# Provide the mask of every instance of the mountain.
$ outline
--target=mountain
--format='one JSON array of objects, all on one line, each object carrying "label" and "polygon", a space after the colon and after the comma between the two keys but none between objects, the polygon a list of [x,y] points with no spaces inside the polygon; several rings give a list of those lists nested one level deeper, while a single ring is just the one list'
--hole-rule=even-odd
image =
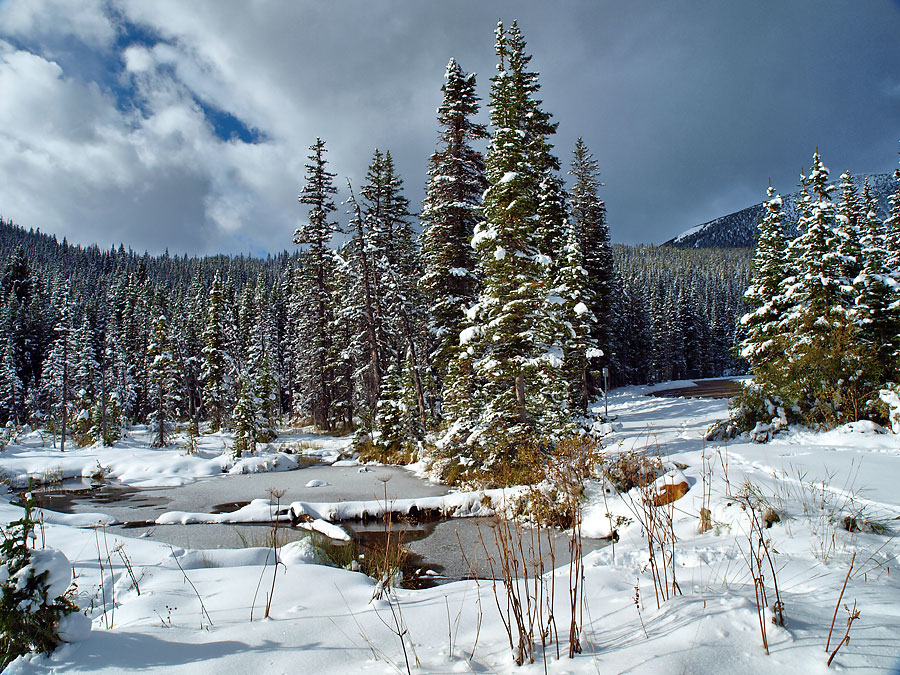
[{"label": "mountain", "polygon": [[[732,247],[744,247],[753,246],[758,233],[758,223],[764,212],[764,205],[760,203],[689,229],[664,244],[684,248]],[[876,199],[880,219],[887,218],[889,207],[888,198],[896,187],[891,173],[865,174],[852,177],[860,193],[864,182],[868,178],[871,194]],[[797,205],[800,199],[800,190],[783,196],[784,201],[785,223],[795,223],[798,216]],[[788,233],[792,236],[798,234],[795,230]],[[835,201],[839,200],[839,194],[835,194]]]}]

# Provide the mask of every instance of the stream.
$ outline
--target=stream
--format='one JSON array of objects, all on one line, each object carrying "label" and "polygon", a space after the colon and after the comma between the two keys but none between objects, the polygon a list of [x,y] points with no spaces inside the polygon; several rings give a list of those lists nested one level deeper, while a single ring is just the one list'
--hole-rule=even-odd
[{"label": "stream", "polygon": [[[288,472],[259,473],[208,478],[175,487],[138,487],[103,481],[69,480],[33,490],[40,507],[64,513],[106,513],[120,522],[107,528],[108,532],[130,537],[145,537],[179,547],[198,549],[231,548],[268,545],[271,535],[271,524],[221,524],[157,525],[154,520],[169,511],[220,513],[232,512],[253,499],[270,498],[272,491],[282,491],[281,504],[297,501],[324,502],[440,496],[450,493],[448,486],[433,484],[399,467],[313,464]],[[391,522],[391,536],[386,538],[384,521],[347,521],[339,523],[351,537],[355,554],[366,555],[383,548],[386,540],[403,546],[405,576],[418,580],[411,585],[419,587],[468,578],[491,578],[499,575],[499,569],[486,560],[499,558],[494,536],[495,518],[451,518],[421,522],[407,519]],[[547,528],[522,527],[521,531],[526,552],[539,541],[545,570],[568,562],[568,534]],[[279,543],[284,544],[310,535],[308,531],[284,525],[279,527]],[[584,554],[608,544],[605,540],[583,539]]]}]

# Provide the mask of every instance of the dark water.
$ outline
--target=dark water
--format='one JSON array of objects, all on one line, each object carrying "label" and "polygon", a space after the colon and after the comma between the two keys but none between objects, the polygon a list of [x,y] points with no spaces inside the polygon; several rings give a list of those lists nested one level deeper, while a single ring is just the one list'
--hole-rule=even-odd
[{"label": "dark water", "polygon": [[[350,543],[334,542],[327,544],[330,555],[343,566],[354,560],[362,563],[362,570],[371,574],[387,560],[401,567],[406,585],[416,589],[468,578],[490,579],[499,577],[501,555],[497,540],[498,521],[493,518],[460,518],[419,520],[403,517],[386,522],[380,519],[339,523],[353,539]],[[156,525],[155,518],[172,507],[166,488],[138,488],[105,482],[66,481],[60,484],[32,490],[39,507],[64,513],[105,512],[114,514],[121,524],[107,527],[107,531],[133,537],[140,536],[188,548],[230,548],[271,545],[271,523]],[[523,567],[530,576],[567,564],[569,558],[569,534],[553,529],[514,525],[508,531],[521,546],[524,556]],[[279,526],[278,538],[281,545],[310,535],[306,529]],[[213,513],[231,513],[248,504],[247,499],[219,503],[206,510]],[[605,540],[584,539],[584,554],[608,544]],[[177,489],[190,490],[188,484]]]}]

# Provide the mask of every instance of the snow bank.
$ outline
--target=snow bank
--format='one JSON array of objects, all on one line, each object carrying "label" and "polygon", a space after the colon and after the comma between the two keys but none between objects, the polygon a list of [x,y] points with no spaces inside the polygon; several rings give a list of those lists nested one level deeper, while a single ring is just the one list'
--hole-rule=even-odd
[{"label": "snow bank", "polygon": [[73,569],[68,559],[63,552],[50,548],[44,549],[32,549],[30,566],[34,571],[36,577],[46,571],[47,575],[45,582],[47,586],[47,599],[53,600],[65,594],[73,580]]},{"label": "snow bank", "polygon": [[118,524],[118,520],[111,515],[100,513],[82,513],[70,514],[62,513],[46,509],[36,509],[35,514],[36,520],[46,523],[50,523],[64,525],[81,528],[87,528],[101,526],[108,526]]},{"label": "snow bank", "polygon": [[355,501],[329,502],[320,503],[297,501],[290,504],[290,511],[294,519],[301,518],[305,516],[331,522],[382,517],[386,511],[398,514],[415,516],[419,514],[432,513],[445,517],[468,517],[493,515],[498,508],[502,508],[508,499],[524,490],[524,488],[509,488],[454,493],[442,496],[404,499]]},{"label": "snow bank", "polygon": [[287,520],[288,516],[284,511],[278,515],[275,511],[276,505],[268,499],[255,499],[248,504],[233,512],[216,514],[197,512],[172,511],[161,514],[155,521],[157,525],[180,524],[184,525],[198,523],[264,523],[276,520]]}]

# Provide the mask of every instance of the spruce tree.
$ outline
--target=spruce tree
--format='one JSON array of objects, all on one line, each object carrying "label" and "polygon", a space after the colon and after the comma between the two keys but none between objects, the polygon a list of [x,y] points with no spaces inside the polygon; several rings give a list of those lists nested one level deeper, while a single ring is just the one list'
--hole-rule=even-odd
[{"label": "spruce tree", "polygon": [[791,318],[795,326],[793,343],[790,353],[801,407],[823,415],[818,421],[833,425],[843,403],[834,398],[833,390],[839,380],[847,375],[845,356],[852,352],[853,337],[847,310],[842,301],[841,259],[837,251],[840,242],[836,229],[836,209],[830,195],[834,188],[828,184],[828,171],[816,151],[810,173],[804,179],[811,195],[799,224],[802,233],[795,242],[799,277],[794,294],[796,301],[791,311]]},{"label": "spruce tree", "polygon": [[234,433],[234,440],[232,448],[233,458],[238,459],[246,453],[256,452],[256,434],[258,429],[259,403],[255,393],[255,387],[252,378],[243,377],[240,384],[237,402],[232,414],[232,429]]},{"label": "spruce tree", "polygon": [[24,421],[20,415],[24,408],[25,389],[18,375],[14,356],[15,352],[15,347],[12,337],[8,336],[0,346],[0,393],[0,421],[11,422],[17,427]]},{"label": "spruce tree", "polygon": [[99,366],[95,356],[92,327],[86,315],[80,327],[75,330],[72,335],[71,359],[72,367],[72,401],[71,405],[72,419],[72,433],[79,445],[85,445],[98,439],[90,437],[91,422],[90,413],[98,397],[97,385]]},{"label": "spruce tree", "polygon": [[588,405],[594,392],[591,363],[603,355],[592,333],[597,321],[590,307],[592,299],[589,289],[590,281],[584,266],[584,256],[573,224],[569,229],[568,239],[558,274],[558,284],[553,293],[562,300],[560,309],[568,327],[568,335],[564,336],[565,375],[569,385],[569,406],[583,415],[587,413]]},{"label": "spruce tree", "polygon": [[[577,138],[570,173],[574,182],[569,197],[571,215],[578,244],[583,256],[583,267],[587,275],[585,299],[593,320],[590,326],[590,334],[603,354],[602,358],[593,359],[592,371],[598,370],[602,363],[616,371],[621,368],[613,359],[615,333],[612,329],[614,320],[614,295],[616,290],[613,255],[608,226],[606,220],[606,207],[604,201],[599,198],[598,191],[601,186],[598,166],[583,140]],[[589,378],[588,385],[592,395],[599,389],[599,385]]]},{"label": "spruce tree", "polygon": [[64,452],[69,420],[69,403],[71,394],[72,334],[73,330],[70,297],[71,287],[69,281],[66,281],[57,299],[58,320],[54,329],[56,339],[45,362],[41,379],[42,385],[51,402],[51,406],[55,403],[57,407],[60,436],[60,450]]},{"label": "spruce tree", "polygon": [[332,351],[332,337],[330,329],[333,315],[330,281],[333,260],[328,245],[334,233],[338,231],[337,222],[329,220],[330,215],[337,209],[331,197],[338,191],[333,184],[334,175],[326,170],[325,142],[318,138],[310,148],[309,162],[306,166],[306,181],[299,197],[300,203],[309,205],[308,222],[297,229],[294,235],[294,243],[307,245],[306,269],[308,286],[305,290],[308,300],[311,315],[304,336],[310,375],[307,382],[305,396],[315,424],[321,428],[331,430],[333,421],[333,374],[330,367],[330,359]]},{"label": "spruce tree", "polygon": [[180,398],[176,389],[178,376],[172,339],[168,322],[164,314],[159,314],[153,322],[153,329],[147,351],[149,363],[148,370],[148,401],[152,407],[149,418],[155,428],[154,447],[162,447],[168,445],[168,425],[174,420],[176,404]]},{"label": "spruce tree", "polygon": [[561,346],[550,341],[559,337],[557,318],[547,307],[550,259],[541,250],[546,232],[537,220],[546,170],[552,166],[546,137],[556,129],[533,95],[538,91],[537,75],[527,70],[530,57],[524,53],[525,44],[515,23],[507,34],[500,23],[497,29],[498,72],[492,79],[490,107],[493,132],[486,165],[489,187],[484,195],[483,210],[485,220],[476,227],[472,241],[483,276],[483,285],[477,302],[468,315],[473,324],[465,333],[467,355],[479,393],[477,424],[482,437],[470,436],[469,440],[482,446],[491,462],[506,454],[515,460],[519,450],[543,433],[551,435],[557,431],[542,418],[549,413],[556,417],[558,408],[551,411],[543,407],[548,399],[556,399],[561,389],[565,398]]},{"label": "spruce tree", "polygon": [[213,431],[223,429],[230,376],[230,359],[227,352],[227,338],[225,330],[226,321],[224,293],[220,276],[217,270],[209,292],[206,326],[203,333],[203,360],[201,372],[203,388],[203,403]]},{"label": "spruce tree", "polygon": [[425,270],[419,283],[430,308],[431,360],[438,379],[442,383],[450,361],[459,347],[459,335],[462,330],[465,310],[473,303],[478,286],[478,278],[471,240],[475,226],[481,220],[481,198],[487,186],[483,155],[472,147],[472,143],[488,137],[486,127],[471,120],[479,110],[474,74],[466,74],[455,60],[451,58],[446,69],[442,103],[437,112],[440,131],[438,149],[431,156],[422,215],[422,253]]},{"label": "spruce tree", "polygon": [[403,456],[404,451],[408,451],[411,436],[407,421],[407,410],[404,404],[401,376],[396,363],[391,363],[384,377],[375,417],[375,425],[379,432],[375,445],[378,459],[387,460],[409,459]]},{"label": "spruce tree", "polygon": [[364,426],[371,427],[380,390],[384,361],[382,355],[379,324],[381,315],[380,296],[376,282],[376,265],[373,253],[374,247],[370,244],[371,234],[367,221],[348,181],[348,187],[350,194],[349,203],[351,210],[350,229],[352,233],[351,239],[342,249],[342,261],[347,268],[342,276],[341,295],[344,299],[344,306],[340,312],[346,324],[353,330],[353,323],[357,323],[354,335],[347,348],[353,355],[361,381],[362,399],[365,405],[361,412]]},{"label": "spruce tree", "polygon": [[741,318],[745,336],[741,344],[741,357],[749,361],[751,365],[751,370],[761,382],[769,378],[765,375],[775,375],[771,371],[780,367],[779,360],[784,354],[787,337],[781,323],[785,317],[786,307],[781,295],[783,284],[788,275],[787,243],[785,233],[782,197],[776,193],[770,184],[765,205],[766,211],[759,225],[759,233],[754,256],[753,280],[743,297],[751,310]]},{"label": "spruce tree", "polygon": [[369,226],[369,242],[374,275],[374,304],[380,364],[396,363],[398,370],[403,371],[408,361],[422,428],[426,422],[425,396],[422,372],[424,368],[423,328],[424,320],[423,304],[417,284],[422,274],[421,262],[408,208],[410,204],[403,194],[403,181],[396,172],[390,152],[382,153],[376,150],[367,175],[367,181],[361,191],[367,202],[366,220]]},{"label": "spruce tree", "polygon": [[884,222],[884,248],[886,255],[885,263],[892,272],[896,278],[900,278],[900,169],[895,169],[893,176],[896,188],[889,198],[890,209],[888,218]]},{"label": "spruce tree", "polygon": [[858,335],[864,346],[868,371],[872,373],[874,382],[885,382],[893,379],[896,372],[900,346],[900,312],[896,305],[898,295],[886,263],[884,224],[878,220],[875,202],[870,193],[868,181],[864,185],[861,206],[861,222],[863,233],[861,240],[862,270],[853,283],[856,290],[856,305],[853,317],[858,329]]}]

